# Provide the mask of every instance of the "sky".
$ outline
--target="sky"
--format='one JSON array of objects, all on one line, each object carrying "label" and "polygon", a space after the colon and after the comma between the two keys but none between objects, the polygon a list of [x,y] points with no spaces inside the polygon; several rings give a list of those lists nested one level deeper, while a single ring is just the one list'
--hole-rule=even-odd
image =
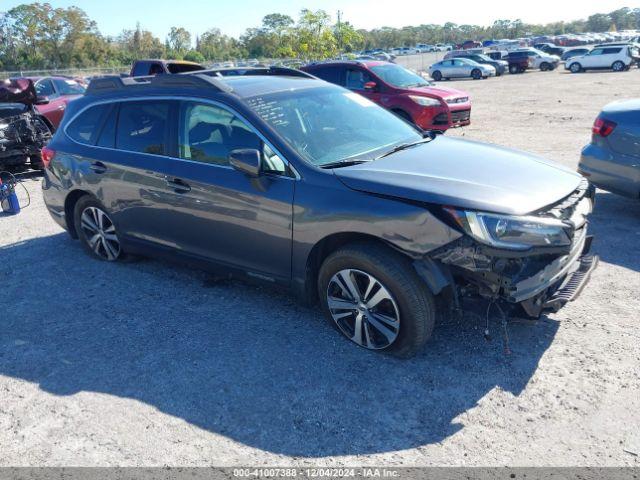
[{"label": "sky", "polygon": [[[591,0],[570,1],[566,0],[509,1],[485,0],[457,0],[448,4],[418,0],[369,1],[363,0],[302,0],[298,1],[270,0],[59,0],[48,0],[53,7],[66,7],[75,5],[86,11],[91,18],[97,22],[99,30],[106,35],[116,35],[124,29],[133,29],[137,22],[163,40],[172,26],[184,26],[195,36],[215,26],[225,34],[238,37],[249,27],[259,26],[262,18],[267,14],[276,12],[287,14],[296,19],[301,8],[324,9],[335,18],[337,10],[342,11],[344,20],[348,21],[358,28],[371,29],[384,26],[397,27],[430,23],[441,24],[450,21],[457,24],[491,25],[495,19],[520,19],[526,23],[545,23],[585,18],[594,13],[604,13],[627,6],[634,7],[632,0],[610,0],[606,2]],[[5,11],[17,5],[36,0],[0,0],[0,11]]]}]

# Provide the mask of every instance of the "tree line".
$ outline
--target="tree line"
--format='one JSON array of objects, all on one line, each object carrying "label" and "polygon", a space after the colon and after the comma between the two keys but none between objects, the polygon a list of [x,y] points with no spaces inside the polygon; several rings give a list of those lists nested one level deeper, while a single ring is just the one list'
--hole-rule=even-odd
[{"label": "tree line", "polygon": [[200,62],[247,58],[298,58],[303,60],[328,58],[366,48],[386,48],[414,45],[418,43],[459,43],[467,39],[516,38],[527,35],[556,35],[565,33],[602,32],[613,30],[640,29],[640,8],[623,8],[604,14],[595,14],[583,20],[536,25],[526,24],[519,20],[496,20],[491,26],[461,25],[449,22],[443,25],[429,24],[399,28],[384,27],[371,30],[356,29],[351,23],[340,18],[339,13],[335,21],[327,11],[303,9],[296,20],[288,15],[277,13],[265,15],[260,26],[249,28],[238,39],[226,35],[217,27],[195,36],[183,27],[172,27],[163,41],[138,24],[132,29],[125,29],[117,36],[102,35],[95,22],[79,7],[55,8],[48,3],[21,4],[0,14],[0,70],[51,69],[118,66],[129,64],[137,58],[165,58],[182,59]]}]

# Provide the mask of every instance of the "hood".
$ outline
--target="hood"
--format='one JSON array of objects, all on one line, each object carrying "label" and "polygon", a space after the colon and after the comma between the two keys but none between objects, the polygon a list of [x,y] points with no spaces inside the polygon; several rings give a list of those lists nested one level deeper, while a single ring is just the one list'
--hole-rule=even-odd
[{"label": "hood", "polygon": [[578,186],[582,177],[573,171],[538,157],[522,152],[472,141],[445,137],[441,135],[428,143],[404,150],[375,161],[333,170],[334,174],[347,186],[355,190],[409,200],[505,214],[523,215],[557,202],[572,193]]},{"label": "hood", "polygon": [[23,78],[19,79],[8,79],[0,82],[0,103],[20,103],[26,105],[31,105],[36,102],[37,94],[32,80]]},{"label": "hood", "polygon": [[470,97],[468,93],[452,88],[437,86],[427,86],[423,87],[414,87],[406,90],[412,93],[421,94],[427,95],[439,98],[466,97]]}]

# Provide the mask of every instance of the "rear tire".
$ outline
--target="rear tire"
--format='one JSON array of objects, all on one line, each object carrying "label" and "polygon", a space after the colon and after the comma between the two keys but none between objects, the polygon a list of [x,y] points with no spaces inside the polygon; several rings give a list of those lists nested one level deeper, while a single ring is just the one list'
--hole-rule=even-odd
[{"label": "rear tire", "polygon": [[[330,255],[321,266],[318,278],[318,292],[323,311],[331,325],[359,346],[372,350],[387,352],[399,357],[408,358],[420,351],[431,335],[435,323],[436,307],[434,297],[417,274],[409,259],[390,248],[371,242],[364,242],[347,245]],[[398,321],[392,321],[396,315]]]},{"label": "rear tire", "polygon": [[621,61],[617,61],[612,64],[612,70],[616,72],[620,72],[625,70],[625,64]]},{"label": "rear tire", "polygon": [[442,76],[441,72],[436,70],[437,71],[434,71],[432,75],[432,79],[435,81],[440,81],[442,80]]},{"label": "rear tire", "polygon": [[94,258],[105,261],[112,262],[120,260],[124,260],[126,256],[122,249],[121,243],[114,224],[106,210],[96,199],[88,195],[80,198],[77,202],[74,209],[74,224],[78,238],[86,252]]}]

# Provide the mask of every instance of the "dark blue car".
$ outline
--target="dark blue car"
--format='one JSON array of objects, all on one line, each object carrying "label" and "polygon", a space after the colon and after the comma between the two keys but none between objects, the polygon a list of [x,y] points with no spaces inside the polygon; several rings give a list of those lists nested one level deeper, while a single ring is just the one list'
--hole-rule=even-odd
[{"label": "dark blue car", "polygon": [[216,72],[143,78],[94,80],[84,97],[70,104],[62,126],[42,155],[46,168],[43,184],[44,199],[53,218],[99,260],[116,261],[130,255],[161,255],[199,267],[264,281],[278,288],[289,288],[309,303],[319,302],[332,325],[358,345],[403,356],[413,355],[427,341],[437,320],[462,308],[469,297],[499,303],[505,311],[537,317],[545,310],[557,310],[581,289],[596,261],[587,254],[590,245],[585,218],[591,210],[592,190],[580,175],[527,154],[421,131],[360,95],[299,72],[285,69],[259,69],[236,76],[220,77]]}]

